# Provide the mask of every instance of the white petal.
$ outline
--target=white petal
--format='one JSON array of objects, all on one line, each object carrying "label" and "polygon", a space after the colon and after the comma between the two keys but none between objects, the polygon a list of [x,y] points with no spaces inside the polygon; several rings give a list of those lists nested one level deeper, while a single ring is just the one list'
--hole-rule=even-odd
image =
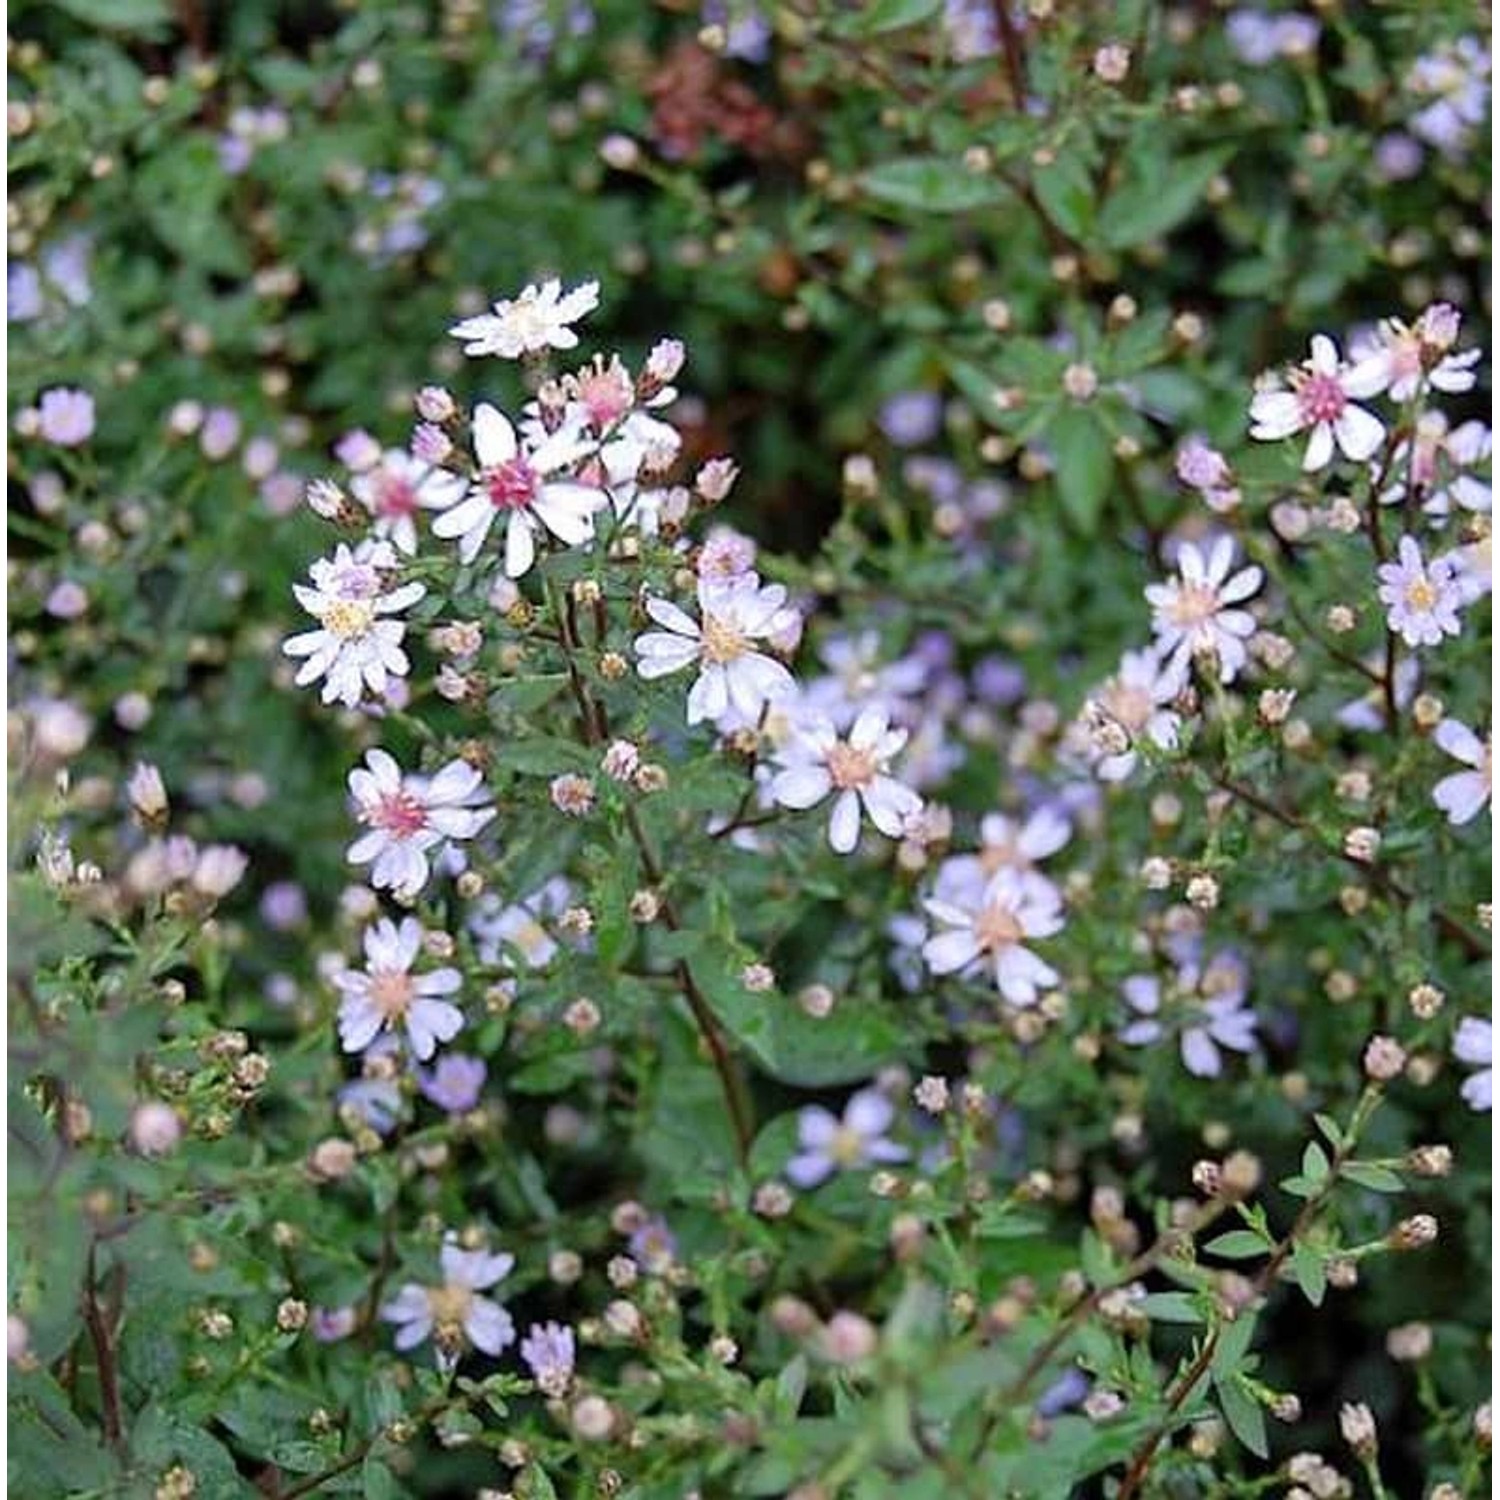
[{"label": "white petal", "polygon": [[505,464],[516,456],[517,442],[515,431],[508,418],[490,403],[482,403],[475,408],[472,421],[474,450],[481,465],[487,468]]}]

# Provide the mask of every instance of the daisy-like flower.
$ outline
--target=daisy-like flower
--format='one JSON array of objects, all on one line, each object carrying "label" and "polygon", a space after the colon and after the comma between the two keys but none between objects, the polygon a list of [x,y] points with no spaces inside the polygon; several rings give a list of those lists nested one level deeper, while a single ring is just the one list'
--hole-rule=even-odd
[{"label": "daisy-like flower", "polygon": [[390,888],[399,896],[413,896],[425,885],[430,873],[429,860],[451,841],[472,839],[494,816],[494,807],[483,804],[482,777],[479,771],[461,759],[450,762],[431,778],[404,773],[389,753],[377,748],[367,751],[366,765],[350,771],[349,784],[359,821],[369,828],[349,849],[347,857],[352,864],[371,864],[370,883],[376,888]]},{"label": "daisy-like flower", "polygon": [[1387,607],[1388,628],[1399,634],[1408,646],[1414,648],[1439,644],[1445,636],[1457,636],[1462,631],[1459,612],[1465,601],[1453,563],[1442,556],[1426,562],[1417,541],[1405,534],[1399,541],[1396,561],[1383,564],[1376,570],[1380,583],[1377,596]]},{"label": "daisy-like flower", "polygon": [[555,921],[572,903],[572,889],[565,877],[555,876],[529,896],[520,901],[504,904],[498,895],[491,893],[482,898],[469,918],[468,928],[475,941],[477,956],[487,965],[514,967],[517,957],[532,969],[546,966],[558,951],[559,943],[546,924]]},{"label": "daisy-like flower", "polygon": [[413,556],[417,549],[416,517],[420,508],[445,510],[458,503],[465,493],[466,485],[460,476],[425,463],[401,448],[384,449],[377,463],[352,477],[350,487],[354,496],[373,518],[373,535],[389,540],[402,555]]},{"label": "daisy-like flower", "polygon": [[459,970],[445,966],[419,975],[411,970],[422,950],[423,928],[415,918],[405,916],[398,925],[386,917],[365,930],[363,944],[366,962],[365,970],[347,969],[335,975],[333,981],[344,997],[337,1016],[341,1042],[345,1052],[363,1052],[383,1033],[403,1032],[414,1057],[425,1062],[433,1056],[439,1042],[451,1041],[464,1026],[461,1009],[443,997],[456,993],[463,983]]},{"label": "daisy-like flower", "polygon": [[1453,1054],[1461,1062],[1474,1070],[1461,1087],[1462,1096],[1472,1109],[1479,1112],[1489,1112],[1492,1108],[1492,1024],[1489,1020],[1476,1017],[1463,1017],[1460,1022],[1453,1043]]},{"label": "daisy-like flower", "polygon": [[432,1337],[441,1367],[450,1370],[468,1345],[494,1358],[515,1341],[514,1323],[502,1304],[480,1294],[504,1278],[515,1264],[513,1255],[462,1250],[450,1234],[441,1249],[440,1262],[444,1280],[440,1287],[407,1282],[379,1312],[383,1320],[397,1325],[394,1346],[405,1353]]},{"label": "daisy-like flower", "polygon": [[1139,745],[1144,741],[1164,751],[1175,748],[1181,717],[1168,707],[1181,689],[1181,682],[1164,668],[1153,650],[1124,652],[1117,673],[1094,692],[1084,706],[1082,718],[1089,735],[1087,755],[1097,776],[1105,782],[1121,782],[1131,775],[1139,761]]},{"label": "daisy-like flower", "polygon": [[816,1187],[837,1171],[862,1169],[875,1163],[905,1161],[910,1152],[885,1136],[894,1119],[895,1109],[888,1097],[876,1089],[864,1089],[850,1097],[841,1119],[819,1105],[802,1109],[798,1117],[799,1151],[786,1163],[785,1174],[795,1186],[805,1189]]},{"label": "daisy-like flower", "polygon": [[1144,595],[1152,607],[1156,644],[1163,657],[1163,673],[1179,688],[1185,681],[1193,657],[1216,659],[1220,682],[1231,683],[1247,661],[1246,642],[1257,626],[1250,612],[1234,607],[1257,592],[1264,576],[1258,566],[1248,566],[1230,575],[1235,551],[1233,540],[1225,535],[1215,542],[1207,557],[1194,543],[1183,543],[1177,555],[1179,576],[1147,587]]},{"label": "daisy-like flower", "polygon": [[663,629],[643,634],[635,640],[639,675],[652,680],[697,662],[700,673],[688,697],[687,723],[716,722],[731,708],[753,723],[767,704],[791,694],[797,685],[784,664],[754,649],[752,643],[775,635],[787,627],[786,591],[781,585],[762,585],[755,573],[727,582],[699,579],[697,590],[701,621],[696,621],[667,600],[653,597],[646,601],[647,614]]},{"label": "daisy-like flower", "polygon": [[557,475],[580,459],[587,449],[573,428],[563,427],[536,446],[521,447],[512,423],[494,406],[482,402],[473,413],[473,444],[479,466],[468,494],[443,511],[433,523],[434,534],[445,539],[459,538],[459,559],[468,564],[476,559],[494,523],[502,515],[506,516],[505,573],[515,579],[529,571],[535,559],[535,532],[542,528],[571,548],[590,540],[594,533],[593,515],[605,498],[599,489]]},{"label": "daisy-like flower", "polygon": [[495,301],[491,312],[462,320],[449,329],[450,335],[465,342],[464,354],[474,358],[492,354],[508,360],[547,349],[567,350],[578,346],[578,337],[569,326],[599,307],[599,282],[586,282],[564,294],[559,279],[549,279],[540,285],[527,285],[515,299]]},{"label": "daisy-like flower", "polygon": [[1014,1006],[1033,1005],[1040,990],[1057,985],[1060,976],[1025,944],[1026,940],[1053,936],[1065,925],[1060,900],[1053,884],[1035,875],[1002,866],[981,888],[956,892],[947,900],[935,897],[924,902],[927,912],[945,929],[926,939],[921,952],[933,974],[945,975],[980,965],[991,974],[1001,995]]},{"label": "daisy-like flower", "polygon": [[1433,790],[1433,801],[1454,826],[1465,825],[1477,816],[1490,801],[1492,778],[1492,745],[1489,735],[1483,739],[1458,720],[1446,717],[1439,723],[1433,737],[1436,744],[1448,755],[1470,769],[1452,774],[1439,781]]},{"label": "daisy-like flower", "polygon": [[1247,978],[1243,963],[1234,954],[1220,953],[1204,967],[1192,956],[1180,964],[1172,984],[1165,988],[1156,975],[1132,975],[1121,987],[1126,1003],[1138,1016],[1121,1030],[1120,1039],[1128,1045],[1150,1045],[1177,1027],[1179,1051],[1186,1070],[1198,1077],[1219,1077],[1223,1067],[1221,1049],[1245,1053],[1255,1050],[1257,1018],[1245,1005]]},{"label": "daisy-like flower", "polygon": [[1378,418],[1355,402],[1379,394],[1390,383],[1386,358],[1377,355],[1351,366],[1342,361],[1335,341],[1323,334],[1312,337],[1310,358],[1286,377],[1290,389],[1270,388],[1258,391],[1250,403],[1251,437],[1274,442],[1304,431],[1311,432],[1302,467],[1305,472],[1315,472],[1330,463],[1336,446],[1347,458],[1360,463],[1370,458],[1385,438],[1385,428]]},{"label": "daisy-like flower", "polygon": [[386,618],[419,602],[427,592],[421,583],[411,582],[387,591],[386,582],[398,563],[388,542],[362,544],[356,552],[341,543],[332,558],[319,559],[310,566],[311,586],[293,585],[298,602],[319,621],[320,628],[293,636],[282,645],[285,655],[304,659],[294,679],[302,687],[323,677],[322,702],[357,707],[367,687],[375,695],[384,695],[391,677],[405,677],[410,663],[400,644],[405,634],[405,623]]},{"label": "daisy-like flower", "polygon": [[879,831],[892,838],[901,837],[905,820],[921,808],[920,796],[889,774],[889,762],[906,743],[907,731],[890,728],[886,711],[874,706],[861,712],[847,737],[842,739],[830,723],[820,718],[795,727],[791,740],[776,752],[781,767],[771,779],[769,790],[773,801],[798,810],[811,808],[836,792],[828,829],[830,846],[840,854],[852,853],[859,840],[861,806]]},{"label": "daisy-like flower", "polygon": [[1363,350],[1364,358],[1357,361],[1356,368],[1363,368],[1366,359],[1384,359],[1389,396],[1397,402],[1408,402],[1428,388],[1454,395],[1472,390],[1477,378],[1474,368],[1483,355],[1479,348],[1452,354],[1462,314],[1448,303],[1435,303],[1426,308],[1412,325],[1395,318],[1381,320],[1373,347]]}]

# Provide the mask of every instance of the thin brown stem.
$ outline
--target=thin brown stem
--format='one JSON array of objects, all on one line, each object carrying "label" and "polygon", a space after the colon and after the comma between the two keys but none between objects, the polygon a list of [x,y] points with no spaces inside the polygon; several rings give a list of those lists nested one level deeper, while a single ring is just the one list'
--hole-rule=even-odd
[{"label": "thin brown stem", "polygon": [[98,1299],[96,1282],[97,1272],[95,1245],[91,1243],[87,1260],[81,1302],[82,1315],[95,1355],[99,1383],[102,1420],[105,1438],[111,1448],[119,1452],[123,1445],[123,1426],[113,1332]]}]

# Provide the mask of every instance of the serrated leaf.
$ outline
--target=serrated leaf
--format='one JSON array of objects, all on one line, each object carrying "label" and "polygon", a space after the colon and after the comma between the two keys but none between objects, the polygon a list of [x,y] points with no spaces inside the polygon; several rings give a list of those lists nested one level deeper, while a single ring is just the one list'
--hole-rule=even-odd
[{"label": "serrated leaf", "polygon": [[934,157],[908,157],[881,164],[867,171],[860,180],[865,193],[880,202],[933,214],[955,214],[996,205],[1006,200],[1007,191],[996,180],[969,171],[961,161]]},{"label": "serrated leaf", "polygon": [[1215,1389],[1220,1408],[1230,1429],[1242,1445],[1258,1457],[1265,1459],[1269,1453],[1265,1417],[1259,1402],[1248,1392],[1241,1381],[1230,1379],[1216,1384]]}]

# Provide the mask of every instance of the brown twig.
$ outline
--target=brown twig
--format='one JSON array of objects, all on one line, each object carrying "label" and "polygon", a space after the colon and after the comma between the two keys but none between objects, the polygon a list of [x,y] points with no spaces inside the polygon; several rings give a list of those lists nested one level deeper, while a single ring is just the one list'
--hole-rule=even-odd
[{"label": "brown twig", "polygon": [[96,1245],[90,1242],[81,1299],[82,1316],[95,1354],[99,1382],[102,1419],[105,1437],[110,1447],[118,1452],[123,1447],[123,1427],[113,1334],[98,1300],[96,1284]]}]

